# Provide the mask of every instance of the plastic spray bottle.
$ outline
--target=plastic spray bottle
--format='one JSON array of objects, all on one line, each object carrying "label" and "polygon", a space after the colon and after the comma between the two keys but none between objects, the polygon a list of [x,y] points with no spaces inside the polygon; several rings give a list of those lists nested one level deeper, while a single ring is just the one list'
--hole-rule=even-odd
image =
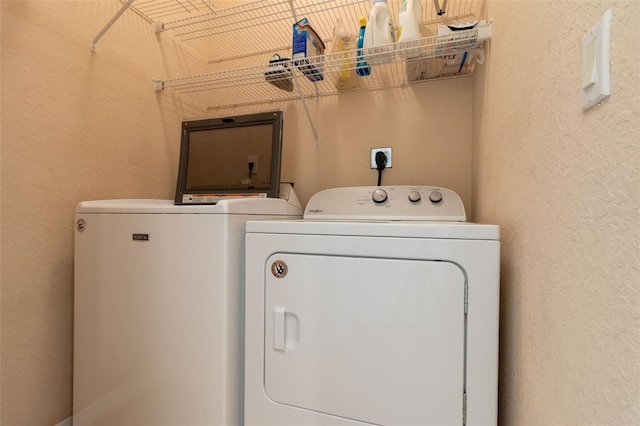
[{"label": "plastic spray bottle", "polygon": [[357,43],[357,64],[356,71],[358,76],[362,77],[370,75],[371,71],[370,67],[364,59],[362,52],[363,46],[364,44],[365,30],[367,23],[366,17],[362,15],[359,19],[360,28],[359,31],[359,35]]}]

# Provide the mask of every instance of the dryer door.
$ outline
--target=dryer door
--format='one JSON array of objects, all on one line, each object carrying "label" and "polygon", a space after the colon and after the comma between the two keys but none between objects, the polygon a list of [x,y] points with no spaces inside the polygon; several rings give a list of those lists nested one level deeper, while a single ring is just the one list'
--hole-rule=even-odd
[{"label": "dryer door", "polygon": [[273,254],[266,263],[265,326],[265,392],[275,402],[330,415],[378,424],[461,425],[463,417],[464,368],[465,358],[465,275],[458,266],[450,262],[291,254]]}]

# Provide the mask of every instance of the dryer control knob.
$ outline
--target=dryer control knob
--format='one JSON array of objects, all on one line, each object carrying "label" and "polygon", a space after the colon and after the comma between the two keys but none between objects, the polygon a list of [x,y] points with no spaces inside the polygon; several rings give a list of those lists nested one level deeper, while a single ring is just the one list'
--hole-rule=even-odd
[{"label": "dryer control knob", "polygon": [[443,197],[441,192],[439,191],[434,191],[430,193],[429,200],[434,203],[438,203],[441,202]]},{"label": "dryer control knob", "polygon": [[408,198],[410,202],[415,203],[421,200],[421,195],[419,191],[410,191],[408,195]]},{"label": "dryer control knob", "polygon": [[386,191],[382,189],[376,189],[372,194],[372,198],[375,203],[382,203],[388,199],[388,195]]}]

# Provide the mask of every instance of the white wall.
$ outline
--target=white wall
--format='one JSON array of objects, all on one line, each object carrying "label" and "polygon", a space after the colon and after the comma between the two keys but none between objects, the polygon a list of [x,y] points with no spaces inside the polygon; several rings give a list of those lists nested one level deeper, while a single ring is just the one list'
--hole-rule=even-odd
[{"label": "white wall", "polygon": [[[500,423],[506,425],[640,425],[640,307],[638,293],[640,261],[640,130],[640,77],[640,1],[498,1],[489,2],[489,16],[495,20],[488,64],[475,75],[473,129],[473,210],[475,220],[500,224],[502,237],[500,392]],[[613,10],[611,49],[612,94],[601,105],[584,113],[580,107],[580,40],[609,7]]]}]

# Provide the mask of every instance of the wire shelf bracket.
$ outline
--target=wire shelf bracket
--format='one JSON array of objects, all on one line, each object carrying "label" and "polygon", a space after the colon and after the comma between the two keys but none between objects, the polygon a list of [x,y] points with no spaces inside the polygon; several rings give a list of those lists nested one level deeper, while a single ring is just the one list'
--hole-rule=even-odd
[{"label": "wire shelf bracket", "polygon": [[134,0],[127,0],[126,2],[119,10],[103,28],[91,41],[90,50],[96,54],[96,44],[102,37],[120,17],[126,10],[130,7]]}]

